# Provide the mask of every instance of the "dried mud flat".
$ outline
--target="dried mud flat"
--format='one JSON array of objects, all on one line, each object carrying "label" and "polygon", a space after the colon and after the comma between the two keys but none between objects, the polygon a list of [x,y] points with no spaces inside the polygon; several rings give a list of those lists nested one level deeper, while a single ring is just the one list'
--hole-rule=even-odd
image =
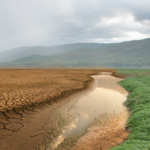
[{"label": "dried mud flat", "polygon": [[[0,149],[16,150],[19,149],[33,149],[33,147],[37,147],[44,141],[46,136],[45,129],[43,129],[44,125],[50,123],[49,138],[50,140],[58,134],[58,128],[64,124],[61,120],[60,122],[52,112],[58,107],[56,104],[61,98],[82,90],[87,88],[87,85],[90,80],[89,75],[92,74],[97,74],[100,70],[76,69],[35,69],[31,70],[17,69],[1,69],[0,72],[0,144],[1,142]],[[55,104],[56,106],[51,106]]]},{"label": "dried mud flat", "polygon": [[[7,150],[21,150],[45,149],[49,146],[46,144],[51,142],[61,133],[61,129],[68,123],[66,120],[71,121],[73,118],[69,115],[64,116],[68,113],[64,104],[69,102],[69,98],[68,96],[72,94],[88,88],[88,84],[91,80],[90,75],[94,75],[105,70],[89,69],[48,69],[26,70],[20,70],[22,69],[14,70],[4,70],[0,70],[0,144],[1,142],[0,149]],[[57,110],[62,106],[64,115],[58,115]],[[104,71],[115,71],[110,69]],[[68,108],[71,108],[72,102]],[[68,98],[61,99],[66,96]]]}]

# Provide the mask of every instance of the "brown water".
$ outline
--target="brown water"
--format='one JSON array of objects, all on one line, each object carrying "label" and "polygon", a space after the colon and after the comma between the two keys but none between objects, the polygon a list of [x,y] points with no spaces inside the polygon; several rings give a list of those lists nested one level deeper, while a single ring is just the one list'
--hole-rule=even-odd
[{"label": "brown water", "polygon": [[110,75],[106,73],[102,73],[102,74],[97,76],[93,76],[94,80],[95,78],[96,85],[95,89],[89,93],[79,99],[76,104],[75,107],[76,108],[78,113],[73,115],[75,116],[75,120],[64,130],[62,136],[61,134],[55,142],[55,144],[51,147],[55,148],[67,137],[75,134],[78,135],[83,133],[89,124],[93,122],[96,118],[100,116],[100,114],[103,114],[108,113],[106,114],[113,113],[119,113],[123,112],[126,108],[123,104],[126,100],[126,98],[128,94],[129,93],[119,85],[116,83],[118,82],[122,80],[122,79],[111,76]]}]

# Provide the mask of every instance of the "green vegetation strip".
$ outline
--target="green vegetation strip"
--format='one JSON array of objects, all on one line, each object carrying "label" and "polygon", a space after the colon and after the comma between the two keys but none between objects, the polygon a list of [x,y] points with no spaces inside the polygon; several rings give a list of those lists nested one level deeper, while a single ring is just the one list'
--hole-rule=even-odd
[{"label": "green vegetation strip", "polygon": [[118,69],[118,72],[122,74],[122,73],[125,74],[135,75],[137,76],[127,78],[119,83],[131,94],[128,95],[128,99],[125,103],[125,104],[128,108],[130,111],[130,115],[131,115],[127,123],[127,125],[131,133],[129,136],[128,140],[121,144],[117,147],[110,149],[113,150],[150,150],[150,75],[147,74],[150,73],[150,69]]}]

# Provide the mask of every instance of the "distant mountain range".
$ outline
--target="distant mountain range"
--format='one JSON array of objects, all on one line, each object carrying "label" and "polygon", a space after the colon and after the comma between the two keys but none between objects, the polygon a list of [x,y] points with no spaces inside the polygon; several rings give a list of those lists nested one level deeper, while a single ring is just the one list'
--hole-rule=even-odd
[{"label": "distant mountain range", "polygon": [[15,60],[21,58],[27,57],[33,55],[48,55],[64,53],[65,52],[78,49],[83,48],[100,48],[106,45],[107,44],[90,43],[76,43],[74,44],[70,44],[54,46],[45,47],[43,46],[24,47],[21,47],[8,50],[1,52],[0,53],[0,62],[5,62]]},{"label": "distant mountain range", "polygon": [[130,41],[126,42],[109,44],[87,43],[80,43],[61,45],[58,46],[44,47],[37,46],[33,47],[23,47],[10,50],[6,51],[0,53],[0,68],[15,67],[19,68],[23,67],[38,68],[42,68],[75,67],[95,67],[93,68],[100,67],[131,67],[135,68],[148,67],[150,66],[150,39],[142,39],[144,40]]}]

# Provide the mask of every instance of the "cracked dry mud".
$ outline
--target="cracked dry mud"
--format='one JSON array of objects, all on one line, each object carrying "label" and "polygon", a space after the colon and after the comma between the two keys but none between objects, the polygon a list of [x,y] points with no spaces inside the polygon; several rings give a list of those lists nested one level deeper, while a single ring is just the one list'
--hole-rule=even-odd
[{"label": "cracked dry mud", "polygon": [[[12,136],[13,133],[16,132],[24,127],[24,123],[26,123],[25,119],[27,115],[28,116],[28,118],[31,113],[31,111],[30,111],[24,107],[20,109],[15,108],[12,110],[11,111],[7,110],[7,112],[0,111],[0,139],[4,139],[8,137],[8,136]],[[32,112],[33,113],[34,111],[34,106]]]},{"label": "cracked dry mud", "polygon": [[7,112],[0,112],[0,149],[7,150],[24,150],[29,149],[27,150],[39,149],[48,139],[50,143],[52,139],[58,136],[61,127],[66,123],[62,121],[60,117],[59,119],[56,113],[55,113],[61,105],[64,105],[69,99],[65,98],[63,101],[59,101],[59,103],[48,104],[48,103],[44,105],[43,104],[39,104],[34,107],[33,105],[32,110],[27,108],[27,105],[26,107],[16,108],[12,110],[7,110]]},{"label": "cracked dry mud", "polygon": [[47,139],[50,140],[57,136],[59,132],[59,128],[65,124],[57,118],[53,112],[60,104],[66,102],[59,102],[59,104],[55,103],[61,98],[68,95],[81,90],[84,88],[84,83],[91,79],[86,75],[94,74],[98,74],[99,70],[77,69],[72,70],[72,69],[39,69],[35,70],[9,69],[1,69],[0,72],[0,144],[1,142],[0,149],[9,150],[14,150],[25,149],[32,150],[40,147]]}]

